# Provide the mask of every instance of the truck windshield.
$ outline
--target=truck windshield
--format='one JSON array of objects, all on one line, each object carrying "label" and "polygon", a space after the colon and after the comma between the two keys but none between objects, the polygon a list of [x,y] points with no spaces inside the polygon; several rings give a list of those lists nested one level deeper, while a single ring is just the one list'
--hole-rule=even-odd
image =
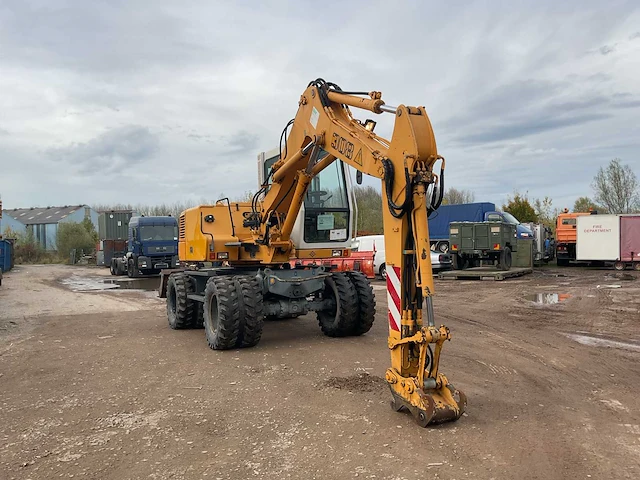
[{"label": "truck windshield", "polygon": [[171,225],[145,225],[140,228],[140,237],[141,241],[163,241],[178,240],[178,230],[177,226]]},{"label": "truck windshield", "polygon": [[514,216],[507,212],[503,212],[503,215],[505,219],[507,222],[508,223],[516,225],[519,225],[520,223]]}]

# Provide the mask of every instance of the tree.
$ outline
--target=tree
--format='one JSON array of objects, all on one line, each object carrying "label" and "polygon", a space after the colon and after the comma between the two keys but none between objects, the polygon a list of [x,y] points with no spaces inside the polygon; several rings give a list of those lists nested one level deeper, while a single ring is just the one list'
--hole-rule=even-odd
[{"label": "tree", "polygon": [[593,181],[592,186],[595,193],[594,200],[605,207],[610,214],[617,214],[632,213],[640,208],[640,191],[636,175],[634,173],[628,165],[622,165],[620,159],[614,158],[605,169],[601,166]]},{"label": "tree", "polygon": [[507,199],[507,204],[502,206],[503,210],[511,214],[521,222],[525,223],[529,222],[538,223],[539,220],[537,215],[526,194],[525,195],[515,192],[513,198],[509,197]]},{"label": "tree", "polygon": [[541,223],[548,228],[553,232],[555,232],[556,223],[556,219],[558,214],[558,209],[553,208],[553,203],[552,199],[548,197],[544,197],[544,199],[535,199],[533,206],[538,219],[538,222]]},{"label": "tree", "polygon": [[68,222],[63,222],[58,225],[57,238],[57,248],[59,255],[63,258],[68,258],[68,256],[73,249],[84,251],[86,253],[93,251],[96,245],[96,240],[92,233],[85,227],[84,223]]},{"label": "tree", "polygon": [[357,235],[362,235],[379,234],[383,233],[382,208],[382,196],[380,192],[371,186],[364,187],[360,186],[356,186],[354,191],[356,199],[358,211],[357,231]]},{"label": "tree", "polygon": [[454,188],[450,188],[444,192],[442,204],[444,205],[461,204],[472,203],[475,199],[475,195],[473,192],[466,190],[459,190]]},{"label": "tree", "polygon": [[580,197],[574,202],[573,213],[588,213],[591,209],[596,210],[602,210],[588,197]]}]

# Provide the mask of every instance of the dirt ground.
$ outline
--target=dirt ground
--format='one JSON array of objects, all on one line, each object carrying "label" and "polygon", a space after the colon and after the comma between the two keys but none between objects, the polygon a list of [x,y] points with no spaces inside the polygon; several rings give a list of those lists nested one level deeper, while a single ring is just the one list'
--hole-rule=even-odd
[{"label": "dirt ground", "polygon": [[126,288],[103,289],[109,272],[98,267],[20,266],[5,275],[0,296],[0,479],[86,478],[97,479],[246,479],[250,478],[341,479],[353,477],[398,480],[423,478],[456,479],[640,479],[640,277],[636,271],[619,275],[608,269],[544,268],[529,275],[500,282],[437,280],[436,285],[436,321],[450,327],[454,338],[444,347],[441,370],[469,399],[467,413],[457,422],[421,429],[407,413],[394,413],[389,406],[390,395],[383,379],[388,362],[385,284],[375,281],[378,315],[372,331],[359,338],[333,339],[322,336],[314,315],[266,324],[262,342],[252,349],[217,352],[207,348],[202,330],[173,331],[167,326],[164,301],[153,292]]}]

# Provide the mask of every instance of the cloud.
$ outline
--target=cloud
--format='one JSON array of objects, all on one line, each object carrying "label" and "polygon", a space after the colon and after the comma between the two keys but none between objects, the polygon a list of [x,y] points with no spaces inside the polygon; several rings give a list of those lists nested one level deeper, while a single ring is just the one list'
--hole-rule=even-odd
[{"label": "cloud", "polygon": [[107,131],[84,143],[75,143],[64,147],[48,149],[47,153],[58,162],[67,164],[72,168],[78,168],[83,172],[94,172],[111,173],[130,168],[134,168],[152,158],[159,148],[159,139],[157,135],[150,132],[148,128],[135,125],[128,125]]},{"label": "cloud", "polygon": [[600,46],[599,52],[603,55],[607,55],[613,52],[614,52],[615,48],[616,48],[616,44],[612,45],[605,45],[601,47]]}]

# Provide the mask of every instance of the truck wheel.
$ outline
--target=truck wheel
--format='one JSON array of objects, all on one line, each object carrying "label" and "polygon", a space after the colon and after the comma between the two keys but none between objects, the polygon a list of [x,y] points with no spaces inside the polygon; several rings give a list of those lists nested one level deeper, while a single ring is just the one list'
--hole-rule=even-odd
[{"label": "truck wheel", "polygon": [[358,311],[357,316],[357,320],[354,326],[352,335],[361,335],[369,331],[373,325],[375,318],[375,308],[376,304],[373,289],[367,278],[363,273],[352,271],[348,275],[356,291]]},{"label": "truck wheel", "polygon": [[112,276],[118,275],[117,274],[117,273],[115,265],[115,261],[113,259],[110,264],[110,272]]},{"label": "truck wheel", "polygon": [[236,346],[240,348],[252,347],[258,344],[261,338],[265,318],[262,289],[259,281],[256,277],[248,276],[236,276],[234,279],[235,286],[239,301],[239,322],[238,337]]},{"label": "truck wheel", "polygon": [[638,262],[633,264],[633,269],[636,271],[640,271],[640,262]]},{"label": "truck wheel", "polygon": [[130,258],[128,261],[127,266],[127,274],[129,278],[134,278],[138,276],[138,273],[134,260]]},{"label": "truck wheel", "polygon": [[457,253],[456,253],[452,255],[452,268],[455,270],[461,270],[465,269],[468,263],[468,261],[463,257]]},{"label": "truck wheel", "polygon": [[210,348],[216,350],[223,350],[236,348],[239,332],[239,301],[233,278],[221,276],[219,277],[210,277],[207,282],[204,294],[204,326],[207,342]]},{"label": "truck wheel", "polygon": [[335,305],[332,309],[317,312],[317,316],[320,327],[322,331],[326,336],[333,337],[342,337],[350,335],[353,331],[357,320],[358,308],[358,299],[356,289],[345,273],[333,273],[332,276],[325,279],[325,287],[323,291],[323,298],[328,299],[334,299]]},{"label": "truck wheel", "polygon": [[614,269],[618,271],[622,271],[625,270],[626,266],[627,265],[623,262],[618,261],[614,263]]},{"label": "truck wheel", "polygon": [[512,259],[511,250],[509,247],[505,247],[500,253],[500,258],[498,263],[497,268],[504,271],[508,271],[512,265]]},{"label": "truck wheel", "polygon": [[170,276],[167,285],[167,298],[166,303],[167,315],[169,326],[173,329],[185,329],[192,326],[195,306],[193,300],[188,300],[187,295],[193,291],[190,279],[184,274],[178,273]]},{"label": "truck wheel", "polygon": [[382,279],[386,281],[387,278],[386,265],[384,262],[380,267],[379,269],[379,273],[382,278]]}]

